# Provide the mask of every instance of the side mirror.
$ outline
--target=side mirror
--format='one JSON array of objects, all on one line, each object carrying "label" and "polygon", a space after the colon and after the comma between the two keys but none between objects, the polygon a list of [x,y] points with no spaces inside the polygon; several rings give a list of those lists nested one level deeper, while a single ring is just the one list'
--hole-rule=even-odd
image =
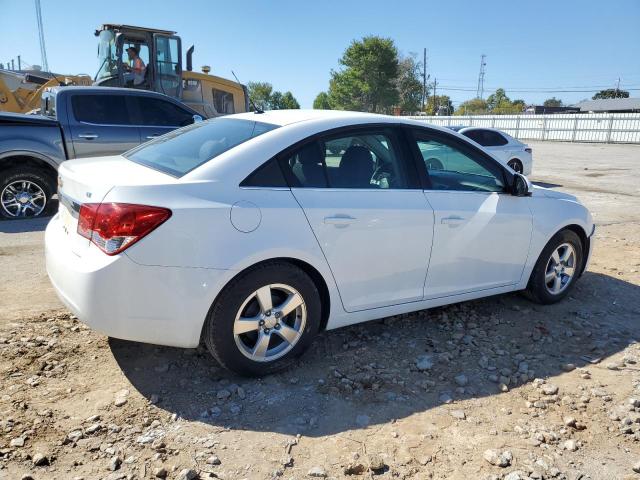
[{"label": "side mirror", "polygon": [[523,175],[518,173],[514,173],[511,191],[512,195],[521,197],[526,196],[531,196],[533,188],[531,182]]},{"label": "side mirror", "polygon": [[195,114],[194,114],[192,118],[193,118],[193,123],[198,123],[203,121],[203,117],[201,115]]}]

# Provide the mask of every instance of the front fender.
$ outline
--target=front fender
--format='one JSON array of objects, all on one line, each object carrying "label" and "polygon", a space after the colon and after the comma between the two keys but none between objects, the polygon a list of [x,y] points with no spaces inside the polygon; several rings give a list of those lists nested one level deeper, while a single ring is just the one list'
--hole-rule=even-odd
[{"label": "front fender", "polygon": [[529,255],[521,282],[521,288],[525,288],[527,284],[532,271],[543,249],[556,233],[568,227],[577,226],[583,231],[585,237],[589,238],[593,231],[594,226],[592,217],[588,209],[577,201],[567,198],[554,198],[543,196],[538,197],[534,196],[531,203],[531,209],[533,216],[533,229]]}]

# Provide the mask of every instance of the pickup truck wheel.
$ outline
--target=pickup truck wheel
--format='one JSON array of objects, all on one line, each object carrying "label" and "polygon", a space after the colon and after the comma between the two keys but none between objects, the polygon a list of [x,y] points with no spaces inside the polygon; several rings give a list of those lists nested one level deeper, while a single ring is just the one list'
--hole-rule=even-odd
[{"label": "pickup truck wheel", "polygon": [[38,217],[48,213],[51,198],[55,190],[46,174],[37,169],[29,168],[11,168],[0,173],[0,216],[12,219],[30,217],[28,218]]}]

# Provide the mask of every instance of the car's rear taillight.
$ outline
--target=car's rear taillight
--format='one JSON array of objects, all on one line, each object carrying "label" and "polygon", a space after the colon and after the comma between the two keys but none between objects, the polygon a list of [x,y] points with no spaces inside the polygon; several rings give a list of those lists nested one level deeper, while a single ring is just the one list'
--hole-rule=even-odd
[{"label": "car's rear taillight", "polygon": [[78,234],[90,240],[108,255],[114,255],[123,251],[144,237],[168,219],[172,214],[171,210],[160,207],[120,203],[103,203],[99,204],[81,204],[77,229]]},{"label": "car's rear taillight", "polygon": [[528,147],[527,146],[524,150],[526,151],[524,152],[531,153],[532,153],[532,148]]}]

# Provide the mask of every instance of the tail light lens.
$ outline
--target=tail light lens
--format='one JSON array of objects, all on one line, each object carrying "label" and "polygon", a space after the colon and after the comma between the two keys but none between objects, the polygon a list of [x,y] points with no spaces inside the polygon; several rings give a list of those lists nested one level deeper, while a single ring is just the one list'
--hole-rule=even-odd
[{"label": "tail light lens", "polygon": [[524,150],[526,151],[524,152],[531,153],[532,153],[532,148],[528,147],[527,146]]},{"label": "tail light lens", "polygon": [[88,239],[108,255],[117,255],[141,239],[169,219],[172,213],[169,209],[160,207],[119,203],[105,203],[97,204],[81,204],[77,229],[78,234]]}]

